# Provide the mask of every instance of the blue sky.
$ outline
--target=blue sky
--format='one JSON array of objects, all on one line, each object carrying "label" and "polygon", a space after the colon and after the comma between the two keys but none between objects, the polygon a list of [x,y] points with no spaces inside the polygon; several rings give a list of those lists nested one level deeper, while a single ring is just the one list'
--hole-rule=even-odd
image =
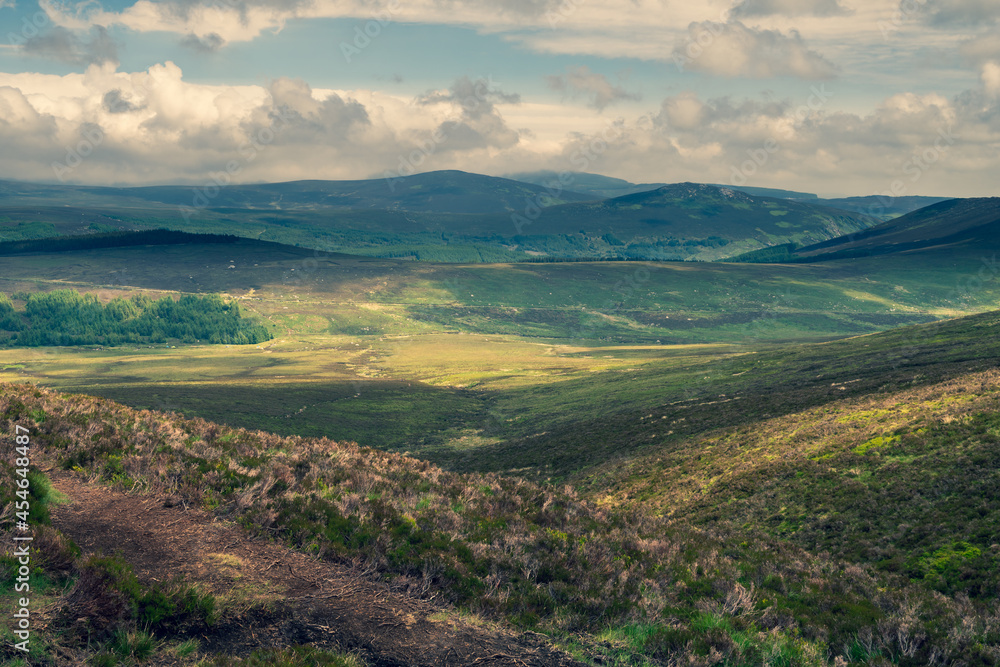
[{"label": "blue sky", "polygon": [[1000,164],[1000,4],[990,0],[708,0],[690,3],[659,0],[384,0],[212,0],[46,2],[0,1],[0,178],[118,184],[359,178],[450,168],[494,174],[542,169],[591,171],[636,181],[697,181],[784,187],[827,194],[994,195]]}]

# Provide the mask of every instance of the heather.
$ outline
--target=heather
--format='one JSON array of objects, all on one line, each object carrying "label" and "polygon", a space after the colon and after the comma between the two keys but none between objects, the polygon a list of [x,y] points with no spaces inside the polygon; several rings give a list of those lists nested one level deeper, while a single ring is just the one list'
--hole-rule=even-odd
[{"label": "heather", "polygon": [[538,485],[509,476],[450,473],[420,460],[320,438],[284,437],[153,412],[132,410],[106,400],[63,395],[23,385],[4,385],[0,409],[5,428],[15,423],[31,425],[36,444],[54,463],[127,490],[169,493],[322,558],[352,565],[362,575],[387,581],[396,589],[447,601],[469,612],[545,633],[585,653],[600,651],[619,664],[640,664],[644,659],[666,664],[946,664],[990,664],[1000,658],[1000,620],[990,602],[944,593],[911,583],[900,574],[805,551],[795,545],[729,524],[697,527],[680,518],[659,518],[643,510],[598,506],[578,498],[572,489]]}]

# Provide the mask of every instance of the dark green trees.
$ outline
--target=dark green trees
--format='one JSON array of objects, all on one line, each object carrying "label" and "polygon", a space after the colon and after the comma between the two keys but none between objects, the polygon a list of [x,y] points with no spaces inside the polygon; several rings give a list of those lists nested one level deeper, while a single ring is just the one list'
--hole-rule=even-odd
[{"label": "dark green trees", "polygon": [[128,343],[162,343],[173,341],[184,343],[253,344],[268,340],[272,337],[263,325],[244,317],[235,302],[227,302],[217,295],[202,296],[186,295],[175,301],[169,297],[154,300],[142,294],[128,299],[116,298],[104,306],[93,294],[82,295],[74,290],[57,290],[47,293],[29,294],[23,312],[17,312],[7,296],[0,294],[0,343],[15,346],[92,345],[118,345]]}]

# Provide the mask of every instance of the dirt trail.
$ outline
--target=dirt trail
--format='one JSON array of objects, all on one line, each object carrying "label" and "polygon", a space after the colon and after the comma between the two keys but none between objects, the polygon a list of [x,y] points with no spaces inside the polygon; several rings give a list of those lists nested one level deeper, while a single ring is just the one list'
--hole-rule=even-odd
[{"label": "dirt trail", "polygon": [[201,641],[204,651],[245,655],[256,649],[308,643],[323,648],[358,652],[373,665],[532,665],[575,666],[582,665],[533,635],[522,635],[480,627],[454,617],[433,604],[393,592],[342,567],[317,561],[285,547],[247,536],[243,531],[219,522],[207,512],[179,506],[166,507],[162,495],[130,495],[83,481],[72,473],[49,470],[53,485],[73,501],[53,508],[53,524],[87,552],[119,553],[131,564],[140,580],[148,582],[183,576],[188,581],[199,582],[219,594],[272,599],[272,604],[223,618]]}]

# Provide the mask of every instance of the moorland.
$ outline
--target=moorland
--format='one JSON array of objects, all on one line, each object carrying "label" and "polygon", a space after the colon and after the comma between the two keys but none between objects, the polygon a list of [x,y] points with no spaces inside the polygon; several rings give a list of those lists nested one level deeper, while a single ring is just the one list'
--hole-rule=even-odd
[{"label": "moorland", "polygon": [[[135,551],[79,550],[64,493],[87,485],[158,505],[164,498],[232,526],[248,539],[266,540],[394,595],[441,604],[434,618],[488,638],[510,664],[862,665],[995,664],[1000,660],[1000,521],[997,249],[1000,199],[885,201],[882,212],[849,210],[801,193],[679,184],[626,193],[629,185],[580,177],[581,191],[445,171],[401,183],[315,182],[227,188],[201,208],[190,188],[92,188],[5,183],[0,200],[0,337],[1,421],[31,428],[39,461],[32,478],[39,531],[38,561],[52,627],[30,664],[58,664],[63,654],[100,664],[142,660],[154,664],[315,664],[382,663],[391,650],[311,612],[331,633],[267,645],[234,632],[236,626],[276,627],[272,616],[303,611],[289,595],[237,587],[214,551],[184,581],[156,582]],[[253,341],[141,328],[141,319],[173,302],[216,314],[210,324],[255,332]],[[20,339],[46,302],[65,309],[45,322],[119,322],[120,333],[92,330],[90,339]],[[70,617],[88,604],[109,604],[114,622],[88,629]],[[358,607],[337,612],[353,619],[373,611]]]}]

